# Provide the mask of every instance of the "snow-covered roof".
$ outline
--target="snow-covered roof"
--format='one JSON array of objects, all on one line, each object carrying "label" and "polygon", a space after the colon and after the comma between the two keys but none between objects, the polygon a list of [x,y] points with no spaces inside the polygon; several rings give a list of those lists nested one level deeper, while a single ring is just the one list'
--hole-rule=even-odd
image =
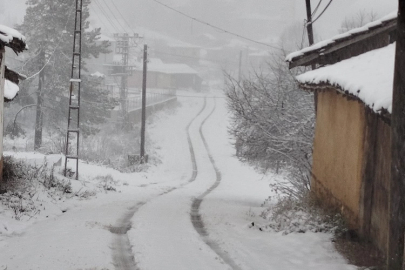
[{"label": "snow-covered roof", "polygon": [[350,38],[350,37],[365,33],[372,29],[382,26],[387,23],[392,21],[396,21],[397,15],[397,10],[380,19],[369,23],[361,27],[353,29],[345,33],[341,34],[335,36],[330,39],[324,40],[304,49],[291,53],[286,57],[286,62],[293,62],[296,58],[318,51],[321,53],[323,49],[340,41]]},{"label": "snow-covered roof", "polygon": [[16,84],[6,79],[5,81],[4,90],[4,98],[6,101],[10,101],[14,99],[19,91],[19,86]]},{"label": "snow-covered roof", "polygon": [[105,76],[105,75],[97,71],[96,72],[91,74],[91,76],[100,78],[104,78]]},{"label": "snow-covered roof", "polygon": [[333,85],[342,91],[358,98],[375,112],[379,114],[383,108],[390,113],[392,112],[392,100],[395,52],[395,43],[383,48],[371,51],[349,59],[339,62],[335,64],[307,72],[296,77],[298,82],[309,87],[319,85]]},{"label": "snow-covered roof", "polygon": [[[177,63],[164,63],[161,59],[155,58],[150,58],[148,62],[147,68],[148,72],[155,72],[167,74],[198,74],[198,72],[189,66],[185,64]],[[142,70],[142,65],[137,65],[137,70]]]},{"label": "snow-covered roof", "polygon": [[16,30],[6,26],[2,25],[0,25],[0,43],[1,43],[5,46],[7,46],[14,50],[15,53],[19,53],[29,48],[26,44],[26,38],[20,33]]}]

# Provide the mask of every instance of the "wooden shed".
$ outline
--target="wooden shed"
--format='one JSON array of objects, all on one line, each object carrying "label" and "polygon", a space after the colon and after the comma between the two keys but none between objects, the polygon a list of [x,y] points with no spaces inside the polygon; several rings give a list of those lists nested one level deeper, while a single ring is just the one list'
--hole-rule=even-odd
[{"label": "wooden shed", "polygon": [[9,69],[5,65],[5,47],[9,47],[17,54],[27,49],[25,41],[25,37],[15,30],[6,26],[0,25],[0,158],[1,156],[0,165],[0,192],[3,190],[1,185],[2,181],[3,157],[3,119],[4,101],[10,101],[17,95],[19,88],[18,86],[19,80],[24,79],[25,77]]},{"label": "wooden shed", "polygon": [[383,253],[387,252],[389,225],[389,204],[391,157],[391,136],[390,119],[392,100],[395,48],[396,12],[377,21],[291,54],[287,57],[290,67],[315,65],[317,69],[303,73],[297,77],[301,89],[315,92],[316,112],[316,123],[313,150],[313,158],[311,188],[312,194],[326,205],[340,210],[351,228],[358,231],[361,236],[372,241]]}]

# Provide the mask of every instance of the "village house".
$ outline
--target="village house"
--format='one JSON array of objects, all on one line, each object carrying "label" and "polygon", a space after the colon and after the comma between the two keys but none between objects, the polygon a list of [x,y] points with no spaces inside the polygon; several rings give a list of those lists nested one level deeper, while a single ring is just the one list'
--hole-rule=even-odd
[{"label": "village house", "polygon": [[[192,89],[198,91],[202,90],[201,89],[202,80],[198,74],[198,72],[186,64],[176,63],[165,63],[161,60],[156,58],[151,58],[148,63],[147,72],[148,70],[147,79],[147,85],[148,89],[152,88],[159,89]],[[128,87],[141,89],[142,85],[142,73],[143,75],[142,65],[138,64],[133,70],[132,75],[128,77]]]},{"label": "village house", "polygon": [[[25,37],[15,30],[6,26],[0,25],[0,142],[0,154],[1,158],[0,163],[0,172],[2,172],[3,166],[3,122],[4,112],[3,114],[4,106],[4,101],[11,101],[18,93],[19,89],[18,85],[19,81],[25,79],[25,76],[18,73],[7,68],[5,64],[5,47],[9,47],[17,54],[22,52],[28,48],[25,42]],[[2,173],[0,173],[0,184],[2,179]],[[2,191],[1,184],[0,186],[0,194]]]},{"label": "village house", "polygon": [[389,204],[391,157],[391,135],[390,120],[392,100],[395,52],[396,11],[381,19],[319,43],[287,56],[290,68],[315,65],[317,69],[303,73],[297,77],[301,89],[314,92],[316,105],[316,123],[313,150],[313,158],[311,188],[312,194],[325,205],[340,210],[351,229],[356,230],[360,236],[372,241],[385,255],[388,248]]}]

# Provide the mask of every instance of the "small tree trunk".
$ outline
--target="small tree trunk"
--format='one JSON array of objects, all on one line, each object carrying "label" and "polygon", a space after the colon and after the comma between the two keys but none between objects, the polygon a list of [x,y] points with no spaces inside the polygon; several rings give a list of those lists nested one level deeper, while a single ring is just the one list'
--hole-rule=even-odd
[{"label": "small tree trunk", "polygon": [[[42,69],[39,74],[39,78],[37,94],[37,101],[36,116],[35,131],[34,146],[34,150],[38,150],[41,147],[42,143],[42,134],[43,124],[42,103],[42,89],[44,81],[44,69]],[[40,55],[41,59],[41,65],[42,67],[45,63],[45,53],[43,50]]]},{"label": "small tree trunk", "polygon": [[2,176],[3,170],[3,132],[4,102],[4,95],[5,73],[5,48],[2,46],[0,46],[0,141],[0,191],[0,195],[4,190],[5,192],[5,189]]}]

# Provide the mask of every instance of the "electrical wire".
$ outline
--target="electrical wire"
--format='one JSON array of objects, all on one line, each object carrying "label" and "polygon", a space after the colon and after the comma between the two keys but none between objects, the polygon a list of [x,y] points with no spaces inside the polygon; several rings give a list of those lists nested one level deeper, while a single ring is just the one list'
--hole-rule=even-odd
[{"label": "electrical wire", "polygon": [[257,41],[252,39],[233,32],[224,29],[207,22],[197,18],[191,16],[176,9],[156,0],[151,0],[153,1],[160,5],[177,13],[190,19],[200,23],[201,24],[206,25],[212,28],[220,31],[237,37],[251,42],[254,43],[265,46],[275,49],[283,51],[283,49],[269,44]]},{"label": "electrical wire", "polygon": [[112,20],[107,14],[107,12],[106,12],[101,4],[101,3],[98,2],[98,0],[94,0],[94,2],[97,6],[98,8],[103,14],[109,23],[113,28],[114,29],[119,29],[119,28]]},{"label": "electrical wire", "polygon": [[197,58],[199,57],[186,56],[169,53],[153,50],[152,51],[152,52],[161,55],[165,55],[172,56],[180,58],[194,59],[197,60],[204,60],[219,64],[225,64],[230,63],[237,64],[240,62],[234,61],[219,61],[211,59]]},{"label": "electrical wire", "polygon": [[[52,57],[55,53],[56,51],[59,47],[62,41],[62,39],[61,37],[57,45],[53,51],[49,56],[47,61],[41,69],[36,73],[26,78],[25,80],[28,80],[35,77],[41,73],[49,63]],[[66,31],[67,26],[71,16],[73,12],[72,12],[68,14],[68,17],[64,27],[64,30],[62,32]]]},{"label": "electrical wire", "polygon": [[304,39],[307,28],[307,22],[308,21],[304,20],[303,30],[302,34],[301,43],[300,50],[303,48],[304,44]]},{"label": "electrical wire", "polygon": [[319,1],[316,7],[312,13],[311,16],[311,18],[315,15],[320,6],[320,4],[321,4],[323,0],[319,0]]},{"label": "electrical wire", "polygon": [[122,14],[117,7],[114,2],[114,0],[112,1],[111,2],[117,11],[120,15],[123,20],[128,27],[129,29],[133,29],[132,28],[128,22]]},{"label": "electrical wire", "polygon": [[100,22],[104,25],[105,29],[108,30],[109,26],[108,28],[107,24],[103,21],[98,12],[92,12],[95,13]]},{"label": "electrical wire", "polygon": [[123,32],[127,32],[126,31],[125,27],[123,27],[119,20],[117,18],[114,13],[110,8],[106,1],[104,0],[102,0],[102,1],[110,12],[119,26],[120,26],[123,31]]},{"label": "electrical wire", "polygon": [[330,5],[333,1],[334,0],[330,0],[330,1],[326,6],[319,16],[315,19],[310,22],[307,23],[307,25],[312,24],[314,24],[325,12],[329,7]]}]

